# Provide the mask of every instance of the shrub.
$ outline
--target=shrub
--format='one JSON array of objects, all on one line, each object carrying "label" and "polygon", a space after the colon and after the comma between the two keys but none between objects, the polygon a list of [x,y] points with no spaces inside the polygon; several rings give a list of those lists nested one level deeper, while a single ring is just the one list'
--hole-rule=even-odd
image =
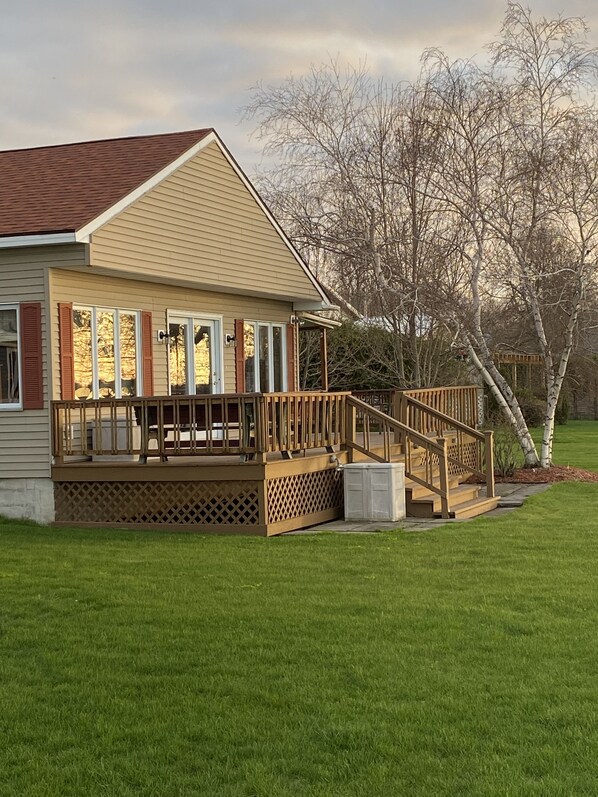
[{"label": "shrub", "polygon": [[555,417],[555,423],[558,425],[564,425],[568,422],[570,409],[569,404],[568,397],[563,394],[560,399],[557,406]]},{"label": "shrub", "polygon": [[521,450],[520,445],[514,430],[511,425],[503,421],[499,421],[494,424],[494,458],[495,472],[502,477],[512,476],[515,471],[521,464]]},{"label": "shrub", "polygon": [[517,398],[524,418],[528,427],[533,427],[542,426],[544,422],[545,410],[545,402],[528,390],[522,390],[517,392]]}]

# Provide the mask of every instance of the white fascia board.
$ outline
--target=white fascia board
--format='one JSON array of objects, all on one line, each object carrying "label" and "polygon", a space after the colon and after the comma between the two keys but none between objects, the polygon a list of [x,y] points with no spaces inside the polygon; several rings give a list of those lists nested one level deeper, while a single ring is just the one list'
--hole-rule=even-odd
[{"label": "white fascia board", "polygon": [[318,301],[298,300],[293,302],[293,311],[314,311],[337,310],[339,309],[338,305],[333,305],[327,300],[319,302]]},{"label": "white fascia board", "polygon": [[89,242],[89,236],[120,213],[145,194],[154,188],[161,182],[210,144],[218,140],[214,132],[211,132],[160,171],[123,198],[77,231],[75,235],[78,242]]},{"label": "white fascia board", "polygon": [[61,244],[69,244],[76,243],[77,239],[75,233],[55,233],[51,234],[24,235],[0,237],[0,248],[11,248],[33,246],[39,246]]},{"label": "white fascia board", "polygon": [[[249,180],[219,137],[216,135],[215,139],[224,156],[250,193],[262,211],[267,217],[311,283],[326,305],[329,305],[329,300],[319,283],[310,271],[300,255],[282,229]],[[312,303],[311,309],[327,309],[319,305],[316,308],[316,303]]]}]

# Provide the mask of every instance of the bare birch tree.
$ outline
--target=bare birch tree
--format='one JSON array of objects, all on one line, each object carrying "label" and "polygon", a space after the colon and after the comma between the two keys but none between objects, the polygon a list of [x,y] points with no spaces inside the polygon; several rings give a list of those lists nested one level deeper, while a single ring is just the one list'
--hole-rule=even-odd
[{"label": "bare birch tree", "polygon": [[[489,223],[506,251],[503,261],[507,266],[504,282],[521,297],[531,320],[537,347],[543,358],[546,388],[546,405],[540,463],[545,468],[551,464],[556,409],[585,301],[587,285],[595,259],[598,187],[596,180],[596,132],[595,115],[581,99],[581,94],[596,73],[596,51],[587,47],[585,23],[579,18],[536,19],[530,10],[518,4],[509,4],[500,40],[492,47],[495,69],[509,80],[510,96],[505,108],[508,118],[506,133],[499,141],[502,167],[497,179],[497,202]],[[550,251],[542,242],[551,241]],[[551,325],[557,334],[550,335]]]},{"label": "bare birch tree", "polygon": [[[587,46],[585,23],[577,18],[539,19],[519,3],[509,3],[499,40],[491,46],[492,65],[486,69],[468,61],[452,63],[437,49],[424,54],[422,74],[414,85],[391,86],[371,79],[364,70],[341,72],[335,63],[313,70],[307,77],[287,80],[279,87],[257,88],[247,114],[257,119],[268,151],[279,159],[263,186],[295,239],[342,295],[366,317],[384,316],[400,340],[399,379],[403,385],[432,384],[448,338],[465,341],[472,361],[515,430],[528,466],[551,465],[555,414],[582,315],[587,308],[589,288],[595,289],[598,224],[598,122],[593,100],[583,92],[596,73],[596,52]],[[500,326],[492,321],[509,310],[509,324],[527,330],[531,345],[543,357],[546,399],[542,448],[539,457],[513,387],[496,366],[494,356],[501,343]]]},{"label": "bare birch tree", "polygon": [[450,355],[450,338],[445,321],[427,306],[439,282],[449,280],[446,239],[450,228],[426,188],[434,152],[439,146],[434,130],[425,124],[426,98],[408,86],[394,87],[373,80],[360,70],[341,71],[335,62],[313,70],[306,78],[290,78],[280,87],[258,87],[246,113],[259,121],[259,133],[264,139],[266,152],[279,160],[260,185],[301,251],[321,266],[321,277],[335,285],[366,319],[384,318],[384,325],[394,330],[400,347],[398,382],[403,386],[433,385],[445,357]]}]

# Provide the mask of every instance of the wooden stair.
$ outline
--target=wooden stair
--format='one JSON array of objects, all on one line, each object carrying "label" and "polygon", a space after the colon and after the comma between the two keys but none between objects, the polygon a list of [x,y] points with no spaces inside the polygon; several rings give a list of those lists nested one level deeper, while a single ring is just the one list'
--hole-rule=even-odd
[{"label": "wooden stair", "polygon": [[[499,497],[488,498],[480,495],[481,486],[476,484],[462,484],[460,475],[449,476],[450,517],[456,519],[472,518],[493,510],[498,506]],[[406,508],[407,516],[421,518],[441,518],[441,497],[427,488],[410,479],[406,479]],[[433,483],[438,484],[436,476]],[[402,461],[398,459],[394,461]]]},{"label": "wooden stair", "polygon": [[[479,496],[483,485],[462,483],[473,473],[485,479],[492,496],[494,489],[492,446],[492,433],[479,431],[450,416],[409,397],[405,406],[396,419],[350,396],[346,401],[353,412],[352,461],[376,460],[380,462],[405,462],[405,451],[401,445],[393,441],[391,435],[407,441],[409,456],[409,475],[406,474],[405,492],[407,516],[421,518],[442,518],[444,509],[444,518],[463,519],[476,517],[498,507],[499,497]],[[355,411],[360,413],[363,433],[359,441],[355,432]],[[441,486],[441,469],[446,498],[442,499],[433,489]],[[370,423],[378,427],[378,435],[386,445],[379,445]],[[410,419],[408,411],[412,404],[416,414]],[[438,465],[430,472],[430,463],[435,461]],[[450,471],[457,469],[462,472],[451,475]]]},{"label": "wooden stair", "polygon": [[[481,485],[473,484],[462,484],[461,481],[466,475],[454,475],[449,477],[450,509],[450,517],[454,519],[463,519],[472,518],[496,509],[499,501],[499,497],[489,498],[480,495]],[[406,508],[407,516],[425,519],[441,518],[441,501],[440,496],[419,483],[406,478]],[[403,447],[396,443],[393,447],[392,462],[404,462]],[[368,459],[365,455],[359,455],[355,461],[364,461]],[[413,470],[416,476],[420,470],[423,476],[423,467]],[[434,483],[438,484],[438,474],[435,473]]]}]

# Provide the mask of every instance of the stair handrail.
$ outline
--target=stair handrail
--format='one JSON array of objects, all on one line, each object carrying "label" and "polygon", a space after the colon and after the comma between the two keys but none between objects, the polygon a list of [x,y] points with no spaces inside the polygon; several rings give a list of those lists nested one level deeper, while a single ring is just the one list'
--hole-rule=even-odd
[{"label": "stair handrail", "polygon": [[448,459],[452,463],[477,476],[486,480],[486,494],[489,498],[495,496],[494,464],[493,447],[493,434],[492,430],[479,431],[448,415],[439,411],[408,395],[401,394],[398,401],[399,411],[403,418],[403,424],[407,419],[407,411],[408,405],[412,405],[421,412],[425,413],[444,423],[446,428],[437,433],[442,437],[445,431],[451,429],[476,439],[484,444],[484,470],[475,467],[463,461],[463,457],[457,458],[449,455]]},{"label": "stair handrail", "polygon": [[[448,518],[450,514],[450,504],[447,442],[445,438],[432,439],[405,424],[399,420],[376,409],[356,397],[350,395],[346,397],[347,419],[345,438],[345,445],[350,450],[356,450],[375,460],[391,462],[390,429],[399,434],[404,444],[405,464],[405,473],[406,477],[423,486],[440,497],[442,518]],[[365,419],[373,418],[379,422],[383,431],[385,459],[381,457],[368,446],[369,431],[364,427],[364,445],[360,447],[355,438],[355,413],[358,409]],[[424,448],[428,455],[425,460],[423,478],[414,471],[411,463],[413,447]],[[434,479],[434,464],[430,454],[437,455],[439,472],[438,485]]]}]

